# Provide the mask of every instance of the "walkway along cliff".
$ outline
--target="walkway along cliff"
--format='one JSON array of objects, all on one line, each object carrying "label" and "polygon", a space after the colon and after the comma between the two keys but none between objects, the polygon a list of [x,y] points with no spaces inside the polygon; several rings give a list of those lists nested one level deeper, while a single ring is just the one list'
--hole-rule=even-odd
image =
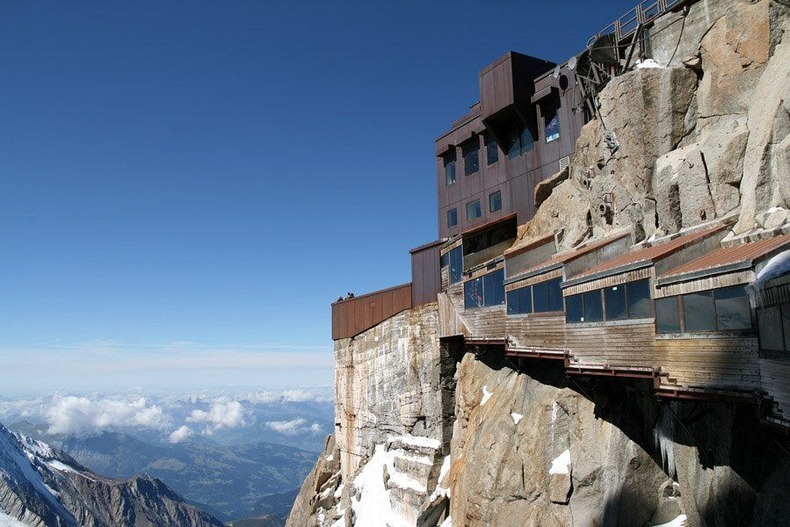
[{"label": "walkway along cliff", "polygon": [[668,523],[707,526],[786,525],[790,516],[790,167],[790,1],[703,0],[691,1],[652,0],[643,2],[593,38],[583,52],[560,65],[510,51],[480,73],[480,101],[436,140],[439,240],[412,250],[412,283],[333,303],[332,333],[335,344],[336,430],[296,501],[288,526],[644,526]]}]

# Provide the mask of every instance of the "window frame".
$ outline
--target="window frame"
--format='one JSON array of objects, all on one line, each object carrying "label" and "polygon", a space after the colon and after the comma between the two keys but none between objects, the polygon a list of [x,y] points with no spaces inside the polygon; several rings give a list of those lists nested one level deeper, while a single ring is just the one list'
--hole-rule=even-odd
[{"label": "window frame", "polygon": [[[489,194],[489,212],[492,213],[502,210],[502,195],[501,190],[498,190]],[[494,203],[492,200],[496,195],[497,197],[498,208],[494,208]]]},{"label": "window frame", "polygon": [[443,156],[443,161],[445,180],[445,186],[451,186],[457,182],[457,170],[456,172],[457,157],[453,149],[452,154],[448,152],[448,153]]},{"label": "window frame", "polygon": [[477,141],[471,141],[462,146],[462,155],[464,162],[464,175],[469,176],[478,173],[480,170],[480,154],[479,140]]},{"label": "window frame", "polygon": [[458,225],[458,219],[457,208],[453,207],[447,211],[447,229],[452,228]]},{"label": "window frame", "polygon": [[[480,203],[480,199],[479,198],[466,203],[466,217],[467,221],[471,221],[483,217],[483,211],[482,207]],[[476,205],[475,207],[477,211],[477,215],[471,215],[470,212],[471,211],[470,206],[474,206],[472,205]]]}]

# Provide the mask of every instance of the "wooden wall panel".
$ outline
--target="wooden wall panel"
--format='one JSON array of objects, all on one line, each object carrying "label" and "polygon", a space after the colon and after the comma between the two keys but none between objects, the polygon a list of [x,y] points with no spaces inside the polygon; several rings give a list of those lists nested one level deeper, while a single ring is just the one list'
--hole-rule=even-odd
[{"label": "wooden wall panel", "polygon": [[336,302],[332,306],[332,336],[333,340],[353,337],[398,313],[412,307],[412,284],[406,284],[399,286],[353,298]]}]

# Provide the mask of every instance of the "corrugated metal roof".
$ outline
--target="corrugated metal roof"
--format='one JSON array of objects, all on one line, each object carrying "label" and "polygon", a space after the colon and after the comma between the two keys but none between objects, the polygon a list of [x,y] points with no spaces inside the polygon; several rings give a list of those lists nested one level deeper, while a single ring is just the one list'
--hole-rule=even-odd
[{"label": "corrugated metal roof", "polygon": [[642,262],[653,262],[659,260],[720,231],[724,229],[727,225],[720,224],[709,228],[679,236],[669,241],[652,246],[637,250],[628,252],[620,256],[607,261],[573,277],[568,278],[575,280],[585,277],[614,270],[618,268],[623,267]]},{"label": "corrugated metal roof", "polygon": [[745,244],[717,249],[697,259],[675,268],[658,278],[664,278],[698,272],[743,262],[747,262],[751,265],[753,261],[785,245],[790,244],[790,235],[782,235]]},{"label": "corrugated metal roof", "polygon": [[563,264],[585,255],[604,246],[614,242],[631,234],[626,231],[602,239],[593,243],[588,244],[575,249],[556,254],[547,260],[535,266],[524,271],[521,275],[528,274],[533,274],[540,269],[551,268],[559,264]]}]

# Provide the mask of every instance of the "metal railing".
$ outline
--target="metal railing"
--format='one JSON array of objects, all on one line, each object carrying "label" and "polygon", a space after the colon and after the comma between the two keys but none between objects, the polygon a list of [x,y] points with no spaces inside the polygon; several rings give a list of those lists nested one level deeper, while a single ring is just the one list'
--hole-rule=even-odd
[{"label": "metal railing", "polygon": [[658,17],[688,1],[689,0],[646,0],[640,3],[589,39],[587,43],[588,48],[592,46],[596,40],[605,35],[614,35],[616,42],[620,42],[627,38],[636,32],[640,25],[645,25],[653,21]]}]

